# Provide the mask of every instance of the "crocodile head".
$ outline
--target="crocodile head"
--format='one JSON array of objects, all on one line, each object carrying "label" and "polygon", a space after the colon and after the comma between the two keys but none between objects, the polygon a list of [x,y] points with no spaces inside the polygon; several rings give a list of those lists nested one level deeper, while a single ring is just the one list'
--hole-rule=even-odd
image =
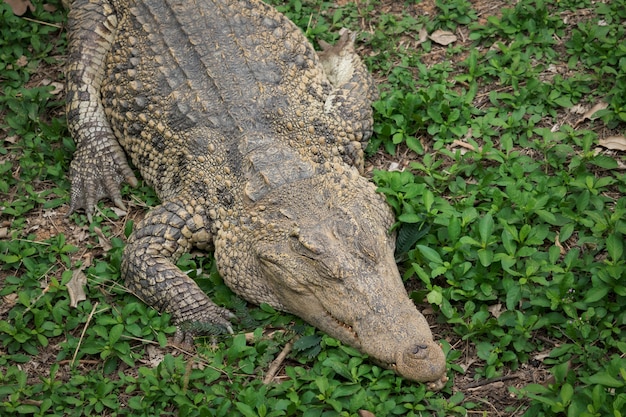
[{"label": "crocodile head", "polygon": [[434,342],[428,323],[407,295],[393,256],[395,243],[388,231],[394,220],[389,207],[382,197],[375,192],[375,187],[354,170],[347,170],[341,175],[333,174],[320,175],[289,184],[271,192],[259,202],[258,220],[263,226],[258,228],[250,251],[255,259],[257,273],[274,299],[270,303],[281,309],[297,315],[328,334],[366,353],[378,363],[411,380],[428,383],[433,390],[445,386],[446,360],[440,345]]}]

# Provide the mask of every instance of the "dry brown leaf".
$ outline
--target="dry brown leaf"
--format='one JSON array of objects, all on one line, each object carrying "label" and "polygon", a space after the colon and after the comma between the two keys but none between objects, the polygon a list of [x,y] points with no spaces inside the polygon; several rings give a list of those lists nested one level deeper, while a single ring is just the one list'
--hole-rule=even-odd
[{"label": "dry brown leaf", "polygon": [[568,110],[570,113],[579,114],[583,114],[587,111],[585,106],[583,104],[579,103],[569,108]]},{"label": "dry brown leaf", "polygon": [[28,59],[26,56],[22,55],[15,61],[15,65],[21,68],[26,67],[24,66],[28,65]]},{"label": "dry brown leaf", "polygon": [[50,94],[55,95],[59,95],[64,89],[64,83],[57,82],[53,82],[49,84],[55,88],[50,92]]},{"label": "dry brown leaf", "polygon": [[424,315],[434,315],[436,314],[433,308],[429,305],[420,311]]},{"label": "dry brown leaf", "polygon": [[432,33],[429,37],[434,42],[443,46],[449,45],[457,40],[457,37],[452,32],[440,30],[436,30],[436,31]]},{"label": "dry brown leaf", "polygon": [[26,13],[27,10],[30,10],[32,12],[36,9],[29,0],[4,0],[11,8],[14,14],[18,16],[21,16]]},{"label": "dry brown leaf", "polygon": [[358,413],[360,417],[376,417],[374,413],[370,412],[371,411],[364,410],[360,409],[362,410],[358,410]]},{"label": "dry brown leaf", "polygon": [[596,104],[587,111],[575,122],[574,127],[576,127],[582,123],[586,120],[592,120],[595,118],[594,115],[595,113],[608,107],[608,103],[602,101]]},{"label": "dry brown leaf", "polygon": [[428,39],[428,35],[427,30],[423,27],[419,30],[418,37],[418,41],[417,43],[418,45],[424,42]]},{"label": "dry brown leaf", "polygon": [[611,136],[599,140],[599,145],[604,147],[608,149],[615,150],[626,151],[626,137],[622,135],[618,136]]},{"label": "dry brown leaf", "polygon": [[477,360],[476,358],[475,358],[468,357],[466,362],[465,363],[461,363],[459,364],[465,373],[475,362],[476,364]]},{"label": "dry brown leaf", "polygon": [[560,241],[560,235],[558,231],[556,232],[555,241],[555,246],[557,246],[559,248],[560,252],[561,255],[565,255],[567,253]]},{"label": "dry brown leaf", "polygon": [[550,350],[546,350],[538,353],[533,357],[535,360],[542,361],[550,356]]},{"label": "dry brown leaf", "polygon": [[608,103],[604,102],[599,102],[590,109],[585,113],[583,114],[582,118],[589,119],[594,119],[594,114],[599,111],[607,108],[608,107]]},{"label": "dry brown leaf", "polygon": [[496,318],[498,318],[502,313],[502,304],[498,303],[499,304],[491,305],[492,306],[488,307],[488,311]]},{"label": "dry brown leaf", "polygon": [[482,152],[482,148],[476,148],[472,145],[468,143],[461,140],[455,139],[448,147],[448,149],[453,149],[458,147],[462,148],[461,150],[461,154],[465,154],[469,149],[469,151]]},{"label": "dry brown leaf", "polygon": [[78,302],[86,300],[86,296],[85,294],[84,287],[87,283],[87,279],[84,273],[79,269],[73,271],[71,280],[66,285],[70,299],[70,307],[77,308]]},{"label": "dry brown leaf", "polygon": [[50,94],[55,95],[57,95],[64,90],[64,83],[53,81],[49,79],[45,78],[47,79],[42,80],[42,85],[47,86],[51,86],[55,88],[50,92]]},{"label": "dry brown leaf", "polygon": [[105,252],[111,250],[112,246],[109,239],[107,238],[99,227],[94,227],[94,233],[98,236],[98,240],[100,245]]},{"label": "dry brown leaf", "polygon": [[15,136],[9,136],[5,138],[4,137],[4,141],[10,143],[10,144],[14,144],[17,143],[20,138],[19,137],[14,135]]},{"label": "dry brown leaf", "polygon": [[123,217],[127,215],[127,211],[121,209],[115,206],[113,206],[109,208],[119,217]]},{"label": "dry brown leaf", "polygon": [[18,294],[16,293],[12,293],[0,298],[2,302],[0,311],[4,310],[5,311],[9,311],[16,303],[18,299]]},{"label": "dry brown leaf", "polygon": [[141,362],[147,365],[152,368],[156,368],[164,359],[164,354],[161,349],[157,348],[158,347],[151,345],[146,346],[146,352],[149,360],[142,360]]}]

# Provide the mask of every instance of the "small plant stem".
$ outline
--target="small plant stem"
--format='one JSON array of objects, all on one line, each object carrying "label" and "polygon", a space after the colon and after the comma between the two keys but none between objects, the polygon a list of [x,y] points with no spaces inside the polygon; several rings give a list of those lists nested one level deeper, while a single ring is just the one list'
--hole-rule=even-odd
[{"label": "small plant stem", "polygon": [[464,390],[467,389],[477,388],[494,383],[518,378],[520,377],[516,374],[512,374],[514,375],[508,375],[495,378],[477,381],[469,384],[463,387]]},{"label": "small plant stem", "polygon": [[70,364],[72,368],[73,367],[80,347],[82,343],[83,338],[91,320],[100,302],[96,302],[93,307],[92,310],[89,315],[81,333],[78,344],[76,348]]},{"label": "small plant stem", "polygon": [[293,345],[300,336],[296,336],[286,344],[280,353],[272,363],[268,369],[267,373],[263,380],[263,384],[268,384],[273,381],[281,366],[285,359],[292,349]]},{"label": "small plant stem", "polygon": [[26,17],[22,17],[22,19],[38,24],[45,25],[57,28],[58,29],[62,29],[63,27],[62,25],[48,22],[38,20]]}]

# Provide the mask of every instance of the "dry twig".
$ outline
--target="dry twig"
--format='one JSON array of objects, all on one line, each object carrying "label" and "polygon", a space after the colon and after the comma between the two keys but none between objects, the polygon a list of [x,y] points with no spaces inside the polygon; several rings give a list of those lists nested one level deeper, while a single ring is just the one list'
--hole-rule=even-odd
[{"label": "dry twig", "polygon": [[290,352],[295,342],[299,337],[296,336],[286,344],[281,352],[271,364],[263,380],[263,384],[269,384],[274,378],[278,372],[282,364],[287,356]]}]

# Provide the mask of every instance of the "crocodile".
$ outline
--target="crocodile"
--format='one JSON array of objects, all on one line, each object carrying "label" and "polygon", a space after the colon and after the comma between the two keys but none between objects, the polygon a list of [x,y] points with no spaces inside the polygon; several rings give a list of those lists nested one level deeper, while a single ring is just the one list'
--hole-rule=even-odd
[{"label": "crocodile", "polygon": [[122,255],[121,274],[129,290],[150,306],[170,313],[178,329],[173,342],[189,345],[202,330],[215,325],[232,333],[232,312],[215,304],[192,279],[175,266],[178,259],[193,248],[214,252],[217,268],[225,283],[239,296],[254,304],[266,303],[279,310],[292,313],[335,338],[366,353],[374,361],[408,379],[438,390],[446,384],[446,360],[440,343],[434,341],[428,323],[407,294],[394,259],[394,214],[374,185],[364,177],[364,147],[372,133],[372,102],[377,96],[377,87],[354,48],[355,34],[343,29],[334,47],[322,42],[318,53],[297,26],[272,7],[258,0],[73,0],[69,14],[69,60],[66,73],[68,126],[77,147],[69,171],[72,185],[69,213],[85,209],[90,222],[97,202],[106,197],[122,209],[121,184],[138,185],[126,155],[162,201],[135,226]]}]

